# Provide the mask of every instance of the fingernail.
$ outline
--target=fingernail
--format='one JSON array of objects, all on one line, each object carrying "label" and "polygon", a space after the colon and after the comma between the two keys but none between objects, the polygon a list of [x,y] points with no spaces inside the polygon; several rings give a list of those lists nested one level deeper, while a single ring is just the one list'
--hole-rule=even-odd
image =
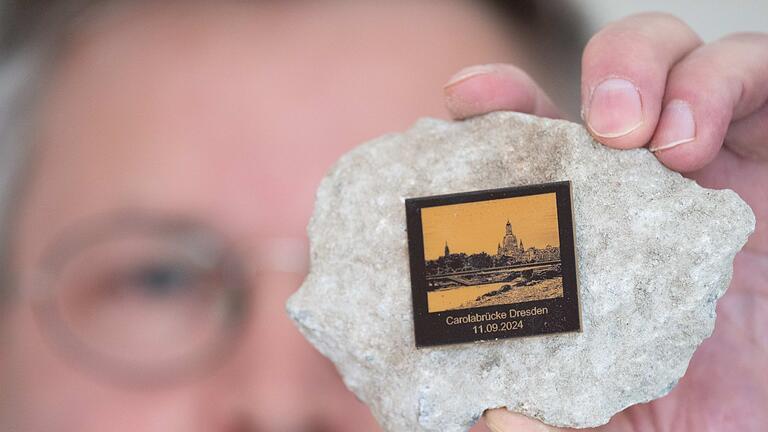
[{"label": "fingernail", "polygon": [[672,148],[685,143],[695,140],[696,130],[695,120],[689,104],[681,100],[672,100],[665,107],[660,118],[657,128],[657,133],[653,138],[649,146],[649,150],[653,152]]},{"label": "fingernail", "polygon": [[587,113],[587,122],[592,132],[598,136],[608,138],[620,137],[628,134],[638,128],[643,123],[642,103],[640,94],[634,84],[624,79],[612,78],[602,82],[592,92]]},{"label": "fingernail", "polygon": [[484,65],[478,65],[472,66],[462,69],[452,76],[444,86],[445,89],[475,76],[487,74],[495,72],[499,69],[495,64],[486,64]]}]

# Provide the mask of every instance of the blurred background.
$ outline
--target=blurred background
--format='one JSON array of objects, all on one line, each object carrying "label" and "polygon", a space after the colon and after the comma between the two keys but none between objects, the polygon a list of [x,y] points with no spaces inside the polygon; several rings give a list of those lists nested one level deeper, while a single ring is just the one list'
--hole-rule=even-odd
[{"label": "blurred background", "polygon": [[630,14],[648,11],[662,11],[678,16],[686,22],[706,41],[712,41],[729,33],[747,31],[766,31],[768,24],[762,17],[768,7],[765,2],[758,0],[747,0],[739,3],[737,7],[730,7],[722,2],[713,0],[695,1],[683,0],[673,1],[651,0],[640,2],[613,2],[606,0],[588,0],[580,2],[585,11],[589,11],[586,15],[591,30],[599,29],[610,21]]}]

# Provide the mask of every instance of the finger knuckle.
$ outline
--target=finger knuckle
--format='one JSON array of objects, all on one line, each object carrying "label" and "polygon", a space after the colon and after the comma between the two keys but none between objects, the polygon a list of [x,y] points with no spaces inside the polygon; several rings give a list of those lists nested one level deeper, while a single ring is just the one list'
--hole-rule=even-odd
[{"label": "finger knuckle", "polygon": [[645,12],[633,16],[636,20],[641,22],[646,25],[655,25],[653,26],[663,25],[674,28],[691,30],[690,26],[685,21],[673,14],[665,12]]},{"label": "finger knuckle", "polygon": [[725,42],[745,43],[751,46],[764,47],[768,46],[768,33],[760,32],[750,32],[737,32],[729,34],[721,38],[720,41]]},{"label": "finger knuckle", "polygon": [[674,35],[675,39],[685,46],[692,48],[700,44],[701,40],[691,27],[682,20],[674,15],[662,12],[647,12],[639,14],[632,15],[608,25],[593,36],[589,41],[585,51],[596,46],[619,44],[626,47],[647,46],[653,51],[658,50],[658,44],[669,39],[669,35]]},{"label": "finger knuckle", "polygon": [[[606,63],[615,64],[620,63],[627,59],[627,63],[631,59],[633,63],[640,65],[639,59],[646,64],[657,64],[659,52],[654,41],[641,32],[633,28],[616,28],[610,29],[606,28],[591,37],[585,48],[583,54],[585,66],[599,67]],[[622,55],[622,53],[631,53],[631,55]]]}]

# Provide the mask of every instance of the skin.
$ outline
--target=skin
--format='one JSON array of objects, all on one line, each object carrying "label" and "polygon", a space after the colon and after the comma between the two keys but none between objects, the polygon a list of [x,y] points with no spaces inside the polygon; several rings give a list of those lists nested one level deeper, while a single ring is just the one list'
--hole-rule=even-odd
[{"label": "skin", "polygon": [[[735,260],[732,284],[717,305],[718,316],[714,333],[695,353],[686,374],[668,395],[650,403],[636,405],[614,416],[600,431],[760,431],[768,427],[768,374],[764,365],[768,364],[768,197],[768,86],[768,34],[734,34],[704,45],[687,25],[673,17],[660,14],[643,14],[622,19],[597,32],[585,49],[582,62],[583,119],[596,139],[608,146],[622,149],[648,146],[662,163],[709,188],[732,188],[753,208],[757,221],[755,232]],[[498,110],[514,110],[556,117],[558,111],[531,78],[512,65],[498,64],[461,71],[446,88],[447,105],[456,119]],[[486,421],[493,431],[561,431],[503,409],[487,412]],[[597,84],[618,77],[629,80],[640,93],[641,106],[633,105],[632,98],[617,96],[604,98],[602,107],[593,105]],[[680,104],[688,105],[693,114],[695,128],[677,115]],[[612,118],[593,119],[592,113],[607,107]],[[636,122],[639,107],[641,122]],[[694,128],[694,136],[685,137]]]},{"label": "skin", "polygon": [[[0,431],[273,431],[277,432],[378,430],[369,410],[346,389],[332,365],[306,342],[285,314],[285,301],[298,287],[304,274],[281,272],[267,265],[261,253],[279,238],[303,238],[318,181],[340,154],[362,141],[390,130],[405,130],[418,116],[446,116],[439,85],[464,64],[517,58],[515,47],[505,41],[507,33],[489,23],[482,10],[456,2],[402,3],[383,8],[374,3],[335,4],[216,2],[183,3],[149,2],[136,6],[104,13],[83,23],[67,42],[49,82],[37,118],[37,156],[18,211],[13,251],[20,295],[0,316]],[[199,220],[230,239],[249,265],[252,316],[234,354],[216,369],[182,382],[147,388],[126,388],[62,358],[42,333],[33,316],[30,297],[33,275],[46,248],[72,226],[126,208],[139,209],[160,216],[177,216]],[[473,29],[465,35],[455,32],[455,28]]]},{"label": "skin", "polygon": [[[368,4],[351,6],[200,4],[181,10],[158,4],[117,12],[82,26],[58,64],[40,110],[35,168],[19,207],[13,257],[22,295],[2,316],[0,354],[0,430],[125,431],[227,431],[378,430],[366,408],[345,389],[331,366],[302,339],[282,312],[285,299],[299,285],[302,275],[258,268],[258,252],[273,238],[302,236],[317,181],[333,160],[357,142],[386,131],[404,129],[419,115],[441,115],[443,102],[456,119],[503,108],[554,116],[558,111],[529,77],[511,65],[498,65],[449,84],[444,102],[436,89],[446,76],[463,65],[501,60],[520,64],[519,51],[506,40],[509,36],[487,25],[478,11],[454,3],[398,6],[383,10]],[[36,264],[48,244],[74,223],[124,207],[144,208],[158,214],[189,215],[225,233],[250,260],[254,313],[236,352],[210,374],[167,387],[131,389],[114,385],[60,359],[35,324],[24,288],[30,286]],[[657,153],[662,163],[679,170],[706,168],[691,174],[707,186],[732,186],[756,208],[759,229],[738,259],[734,284],[720,303],[716,333],[696,354],[689,372],[672,394],[652,404],[638,406],[616,416],[611,426],[619,430],[729,430],[753,430],[767,422],[756,408],[766,406],[766,342],[764,330],[766,272],[765,209],[758,209],[761,179],[765,182],[765,162],[743,162],[741,156],[701,155],[716,136],[700,130],[697,140]],[[616,50],[632,51],[615,42],[599,44],[585,55],[585,78],[626,75],[631,64],[656,64],[658,59],[626,58]],[[608,145],[628,147],[646,146],[656,130],[654,103],[663,107],[662,96],[641,86],[646,120],[628,136],[602,140]],[[504,411],[492,411],[485,419],[497,430],[542,430],[542,425]],[[743,117],[745,122],[759,126],[729,129],[745,143],[765,141],[765,118]],[[679,35],[670,35],[660,47],[629,31],[621,21],[612,28],[649,52],[670,48]],[[667,71],[640,69],[649,76],[627,76],[671,91]],[[667,17],[650,16],[651,28],[685,27]],[[426,58],[423,53],[436,47],[446,48]],[[701,94],[717,94],[721,86],[715,85]],[[353,119],[339,128],[338,115]],[[388,31],[405,20],[402,33]],[[700,100],[689,100],[698,115]],[[456,26],[473,29],[458,36]],[[688,85],[691,77],[682,76],[678,82]],[[704,116],[697,124],[718,118]],[[601,56],[606,62],[586,62]]]}]

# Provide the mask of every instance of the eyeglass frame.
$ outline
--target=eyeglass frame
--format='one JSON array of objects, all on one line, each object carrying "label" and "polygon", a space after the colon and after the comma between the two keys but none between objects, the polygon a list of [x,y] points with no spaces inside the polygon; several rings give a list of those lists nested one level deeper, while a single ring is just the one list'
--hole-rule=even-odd
[{"label": "eyeglass frame", "polygon": [[[221,234],[206,224],[189,219],[158,216],[145,211],[124,210],[99,218],[86,221],[71,228],[51,244],[43,255],[35,279],[32,304],[34,314],[43,332],[54,348],[65,360],[79,368],[121,386],[140,387],[152,387],[187,380],[213,370],[233,353],[250,318],[251,284],[249,280],[241,251],[237,249]],[[122,230],[144,233],[150,232],[169,233],[168,228],[182,228],[192,228],[201,233],[208,234],[220,243],[222,260],[227,266],[224,273],[235,288],[234,297],[228,299],[229,307],[233,309],[229,322],[223,322],[222,336],[194,361],[140,372],[128,370],[118,366],[116,361],[92,349],[67,326],[61,312],[47,279],[53,277],[74,253],[109,238]],[[308,258],[306,251],[306,240],[298,237],[273,237],[259,239],[270,246],[261,250],[260,271],[270,270],[283,273],[306,274]]]}]

